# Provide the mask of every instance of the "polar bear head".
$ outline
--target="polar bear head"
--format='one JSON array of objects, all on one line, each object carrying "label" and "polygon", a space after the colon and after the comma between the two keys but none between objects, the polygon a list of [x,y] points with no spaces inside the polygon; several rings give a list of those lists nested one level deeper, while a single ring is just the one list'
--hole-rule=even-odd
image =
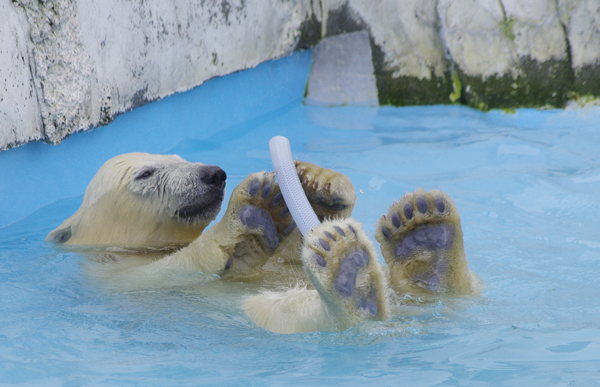
[{"label": "polar bear head", "polygon": [[112,158],[101,167],[87,187],[81,206],[77,212],[67,219],[57,228],[48,234],[46,241],[69,245],[112,245],[138,247],[157,247],[189,243],[200,235],[203,230],[217,215],[220,210],[224,195],[226,175],[222,169],[216,166],[187,162],[178,156],[170,155],[155,155],[144,153],[129,153]]}]

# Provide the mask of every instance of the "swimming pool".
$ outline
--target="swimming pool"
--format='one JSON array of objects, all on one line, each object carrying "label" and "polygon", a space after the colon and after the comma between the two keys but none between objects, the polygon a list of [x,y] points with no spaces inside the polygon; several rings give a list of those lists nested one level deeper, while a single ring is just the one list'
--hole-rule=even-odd
[{"label": "swimming pool", "polygon": [[[166,386],[171,385],[411,385],[594,385],[600,378],[600,233],[596,224],[600,214],[600,109],[499,112],[484,113],[460,106],[353,108],[306,107],[301,102],[312,57],[306,52],[209,82],[196,89],[142,107],[121,116],[106,127],[71,136],[60,145],[30,144],[0,154],[0,384],[77,386],[86,385]],[[176,153],[188,160],[220,165],[228,174],[228,193],[250,172],[271,169],[267,142],[274,134],[289,137],[295,157],[341,171],[352,179],[358,198],[354,214],[372,237],[377,219],[399,196],[418,187],[442,189],[451,195],[461,213],[467,258],[485,283],[484,297],[447,300],[425,305],[417,313],[396,317],[392,323],[367,323],[342,333],[320,332],[282,336],[256,327],[236,309],[236,294],[257,291],[251,284],[198,283],[165,288],[122,291],[100,287],[81,274],[82,255],[57,249],[42,241],[47,233],[78,208],[86,185],[104,160],[124,152]]]}]

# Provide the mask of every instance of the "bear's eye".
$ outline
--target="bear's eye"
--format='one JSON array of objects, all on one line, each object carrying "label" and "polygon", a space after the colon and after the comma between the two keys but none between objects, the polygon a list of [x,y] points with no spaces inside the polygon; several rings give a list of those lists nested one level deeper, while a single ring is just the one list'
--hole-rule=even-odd
[{"label": "bear's eye", "polygon": [[135,180],[137,180],[146,179],[150,177],[155,173],[155,169],[147,169],[136,177]]}]

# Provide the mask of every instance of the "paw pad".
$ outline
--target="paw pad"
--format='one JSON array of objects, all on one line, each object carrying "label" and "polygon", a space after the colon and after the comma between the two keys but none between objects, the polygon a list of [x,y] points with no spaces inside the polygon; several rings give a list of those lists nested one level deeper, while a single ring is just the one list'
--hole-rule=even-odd
[{"label": "paw pad", "polygon": [[404,211],[406,218],[410,220],[413,216],[413,211],[412,206],[408,203],[406,203],[404,207]]},{"label": "paw pad", "polygon": [[254,227],[252,228],[260,227],[262,230],[266,241],[269,248],[274,250],[279,244],[276,227],[271,217],[263,209],[252,206],[246,206],[240,210],[240,219],[243,224],[249,227]]},{"label": "paw pad", "polygon": [[343,237],[347,236],[346,235],[342,228],[338,226],[334,226],[334,229]]},{"label": "paw pad", "polygon": [[438,275],[434,274],[433,275],[427,274],[419,275],[413,277],[413,281],[419,286],[434,292],[440,290],[440,281]]},{"label": "paw pad", "polygon": [[374,316],[376,316],[378,312],[376,295],[376,291],[373,287],[366,298],[360,298],[357,303],[358,308],[362,309],[366,309]]},{"label": "paw pad", "polygon": [[404,236],[400,243],[394,248],[394,255],[399,258],[403,258],[408,257],[409,253],[418,248],[426,250],[445,249],[449,248],[452,242],[453,232],[452,228],[447,225],[439,225],[441,226],[428,227],[407,233]]},{"label": "paw pad", "polygon": [[328,242],[323,239],[319,238],[319,240],[318,240],[321,247],[326,251],[330,251],[330,246]]},{"label": "paw pad", "polygon": [[352,295],[358,272],[361,267],[365,266],[369,259],[368,254],[364,250],[352,252],[346,256],[340,265],[339,272],[334,285],[339,294],[345,297],[348,297]]},{"label": "paw pad", "polygon": [[261,197],[265,200],[271,191],[271,185],[268,183],[266,183],[263,188],[261,193]]},{"label": "paw pad", "polygon": [[397,213],[393,213],[392,218],[392,222],[395,227],[398,228],[401,226],[401,221],[399,215]]},{"label": "paw pad", "polygon": [[419,211],[420,212],[424,214],[427,213],[428,207],[427,201],[424,198],[420,197],[417,200],[417,207]]},{"label": "paw pad", "polygon": [[283,236],[287,236],[294,230],[296,226],[295,222],[293,222],[287,226],[282,232]]},{"label": "paw pad", "polygon": [[333,241],[337,241],[336,240],[332,234],[330,232],[324,231],[324,235],[329,239]]},{"label": "paw pad", "polygon": [[462,241],[462,233],[458,213],[451,199],[445,194],[439,191],[428,192],[419,189],[412,194],[407,194],[391,206],[387,215],[380,218],[376,235],[376,239],[380,242],[381,251],[390,269],[390,283],[405,292],[404,286],[416,286],[422,289],[438,292],[456,288],[457,278],[453,273],[464,271],[466,266]]},{"label": "paw pad", "polygon": [[322,267],[326,267],[326,262],[322,256],[318,254],[314,254],[314,258],[318,265]]},{"label": "paw pad", "polygon": [[279,205],[283,200],[283,195],[280,193],[279,193],[275,195],[272,200],[271,205],[275,207]]},{"label": "paw pad", "polygon": [[254,180],[250,185],[248,191],[249,195],[253,197],[254,196],[255,196],[258,191],[260,186],[260,182],[258,180]]},{"label": "paw pad", "polygon": [[438,211],[438,212],[443,213],[445,209],[445,205],[443,200],[440,198],[436,198],[434,201],[436,207]]}]

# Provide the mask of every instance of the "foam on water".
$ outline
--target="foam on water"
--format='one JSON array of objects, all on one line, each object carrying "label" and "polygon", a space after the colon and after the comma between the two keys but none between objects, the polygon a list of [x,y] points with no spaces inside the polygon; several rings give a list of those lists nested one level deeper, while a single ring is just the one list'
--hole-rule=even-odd
[{"label": "foam on water", "polygon": [[[0,192],[4,226],[0,231],[0,384],[49,385],[309,385],[407,385],[416,386],[473,384],[508,385],[594,385],[600,373],[600,231],[597,225],[600,214],[600,109],[481,113],[461,106],[354,108],[306,107],[300,102],[311,57],[306,53],[210,82],[197,89],[133,110],[104,128],[71,137],[58,147],[37,143],[0,153]],[[236,307],[239,294],[258,291],[258,284],[186,279],[180,286],[126,291],[104,287],[84,275],[85,256],[44,243],[44,236],[78,208],[84,188],[97,168],[112,155],[132,151],[179,154],[187,160],[219,165],[228,173],[228,192],[250,172],[272,169],[267,143],[275,134],[289,137],[296,158],[339,170],[350,177],[359,196],[354,214],[372,237],[377,219],[395,199],[418,187],[444,190],[453,198],[461,214],[468,260],[485,283],[484,298],[446,299],[427,305],[413,299],[402,315],[387,323],[365,323],[346,332],[279,335],[255,327]]]}]

